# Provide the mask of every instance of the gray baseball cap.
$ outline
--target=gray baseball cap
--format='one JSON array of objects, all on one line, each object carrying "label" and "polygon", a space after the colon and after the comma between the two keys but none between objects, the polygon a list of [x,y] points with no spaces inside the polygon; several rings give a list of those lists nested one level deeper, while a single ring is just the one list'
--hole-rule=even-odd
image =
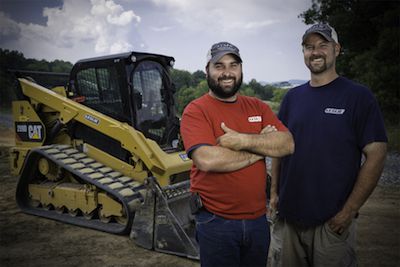
[{"label": "gray baseball cap", "polygon": [[303,45],[306,38],[307,38],[309,34],[316,33],[322,35],[327,41],[334,42],[338,44],[338,37],[336,32],[334,28],[327,24],[325,24],[319,23],[321,24],[316,24],[310,27],[304,34],[302,38],[302,43]]},{"label": "gray baseball cap", "polygon": [[226,42],[218,42],[220,43],[213,44],[207,55],[207,64],[210,62],[215,63],[226,54],[232,54],[237,57],[240,63],[242,63],[242,60],[240,56],[239,50],[237,47],[230,43]]}]

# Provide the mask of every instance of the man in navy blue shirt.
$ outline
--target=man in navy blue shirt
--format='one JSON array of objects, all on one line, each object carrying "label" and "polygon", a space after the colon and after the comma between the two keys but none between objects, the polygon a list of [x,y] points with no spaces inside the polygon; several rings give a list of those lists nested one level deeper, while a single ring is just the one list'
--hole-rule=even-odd
[{"label": "man in navy blue shirt", "polygon": [[337,74],[335,64],[341,49],[335,29],[326,24],[316,24],[307,30],[303,36],[302,44],[305,64],[310,69],[311,77],[309,82],[289,91],[282,102],[279,113],[279,117],[293,135],[295,142],[295,153],[280,159],[272,159],[271,207],[279,212],[282,246],[279,251],[274,251],[272,256],[276,263],[285,266],[357,266],[355,252],[355,219],[360,209],[374,189],[383,169],[387,146],[387,139],[382,116],[377,103],[369,89]]}]

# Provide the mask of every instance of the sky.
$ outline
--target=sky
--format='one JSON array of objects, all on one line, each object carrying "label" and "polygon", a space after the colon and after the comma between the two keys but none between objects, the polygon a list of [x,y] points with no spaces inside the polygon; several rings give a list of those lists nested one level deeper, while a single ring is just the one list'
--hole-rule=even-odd
[{"label": "sky", "polygon": [[275,82],[293,79],[309,80],[309,72],[304,63],[300,44],[303,33],[309,27],[297,16],[311,7],[311,0],[0,0],[0,48],[22,52],[26,58],[44,59],[50,61],[57,59],[68,61],[74,64],[79,59],[101,56],[130,51],[146,52],[167,55],[175,58],[174,68],[191,72],[205,69],[207,53],[212,44],[222,41],[230,42],[238,47],[243,61],[244,82],[254,79],[260,82]]}]

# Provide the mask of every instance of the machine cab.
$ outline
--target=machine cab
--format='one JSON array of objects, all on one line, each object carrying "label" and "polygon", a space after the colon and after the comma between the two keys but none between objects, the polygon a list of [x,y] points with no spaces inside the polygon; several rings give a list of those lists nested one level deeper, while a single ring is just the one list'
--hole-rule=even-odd
[{"label": "machine cab", "polygon": [[[179,127],[174,108],[173,87],[169,74],[169,68],[174,64],[174,58],[155,54],[130,52],[121,54],[81,60],[74,65],[70,75],[69,88],[74,100],[104,114],[122,122],[126,122],[141,132],[147,137],[155,141],[164,149],[170,149],[176,146]],[[94,133],[85,127],[79,129],[74,128],[80,138],[90,140]]]}]

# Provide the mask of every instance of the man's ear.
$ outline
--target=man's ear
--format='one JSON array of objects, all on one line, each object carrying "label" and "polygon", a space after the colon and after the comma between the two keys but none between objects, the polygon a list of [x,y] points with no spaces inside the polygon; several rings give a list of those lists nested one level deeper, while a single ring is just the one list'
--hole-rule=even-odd
[{"label": "man's ear", "polygon": [[340,54],[341,48],[340,44],[336,43],[338,44],[335,44],[335,55],[338,56]]}]

